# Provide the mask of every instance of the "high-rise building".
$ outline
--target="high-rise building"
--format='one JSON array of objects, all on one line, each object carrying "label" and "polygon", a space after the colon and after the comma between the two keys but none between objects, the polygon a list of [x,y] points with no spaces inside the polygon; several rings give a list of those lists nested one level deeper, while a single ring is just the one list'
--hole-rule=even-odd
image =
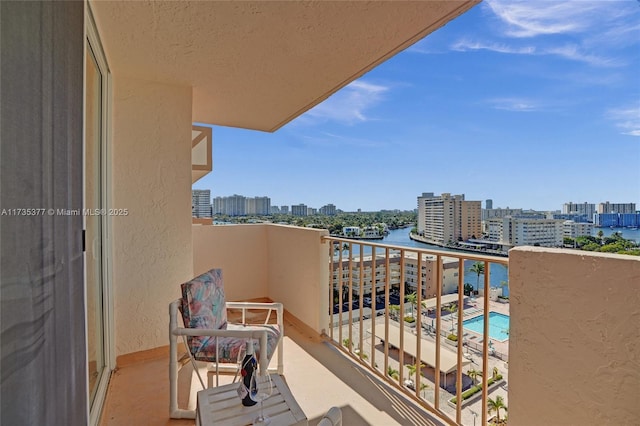
[{"label": "high-rise building", "polygon": [[589,221],[593,221],[593,216],[596,212],[596,205],[593,203],[586,203],[588,202],[581,203],[577,203],[569,202],[563,204],[562,213],[565,214],[569,214],[585,216]]},{"label": "high-rise building", "polygon": [[253,200],[256,215],[269,215],[270,213],[271,202],[270,198],[265,196],[255,197]]},{"label": "high-rise building", "polygon": [[485,202],[485,209],[493,209],[493,200],[491,199],[487,199]]},{"label": "high-rise building", "polygon": [[336,215],[336,206],[332,204],[327,204],[319,209],[319,211],[321,215],[326,215],[331,216]]},{"label": "high-rise building", "polygon": [[508,216],[516,216],[522,214],[523,210],[520,208],[516,209],[512,209],[508,207],[504,208],[497,208],[493,209],[493,208],[489,209],[489,208],[482,210],[482,220],[486,220],[494,218],[502,218]]},{"label": "high-rise building", "polygon": [[200,190],[196,189],[192,191],[192,216],[197,218],[212,217],[211,196],[211,190]]},{"label": "high-rise building", "polygon": [[458,241],[465,241],[472,238],[477,238],[481,236],[481,201],[464,201],[464,195],[453,195],[446,193],[436,197],[433,193],[423,193],[418,199],[418,233],[435,244],[443,245]]},{"label": "high-rise building", "polygon": [[623,214],[631,214],[636,212],[636,203],[611,203],[607,201],[603,203],[599,203],[597,207],[597,213],[602,214],[616,213]]},{"label": "high-rise building", "polygon": [[235,194],[232,196],[220,197],[216,197],[213,201],[213,214],[221,214],[231,216],[242,216],[246,215],[246,197],[239,195]]},{"label": "high-rise building", "polygon": [[291,211],[293,216],[307,216],[307,206],[304,204],[301,204],[297,205],[292,205],[291,207]]}]

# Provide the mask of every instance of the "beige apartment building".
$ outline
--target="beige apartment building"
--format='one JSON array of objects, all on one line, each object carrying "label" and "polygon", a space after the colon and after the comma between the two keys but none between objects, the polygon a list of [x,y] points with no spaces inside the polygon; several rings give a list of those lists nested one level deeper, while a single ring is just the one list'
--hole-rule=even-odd
[{"label": "beige apartment building", "polygon": [[447,193],[437,196],[432,193],[423,193],[418,199],[418,233],[434,244],[443,245],[459,241],[465,241],[472,238],[479,238],[482,234],[481,201],[466,201],[464,195],[453,195]]},{"label": "beige apartment building", "polygon": [[[420,288],[424,299],[436,297],[438,290],[438,282],[436,260],[433,256],[423,256],[420,265],[420,273],[418,273],[418,257],[417,253],[408,252],[402,258],[398,255],[391,255],[389,259],[388,274],[385,256],[376,256],[374,273],[372,256],[363,256],[361,261],[359,257],[349,260],[348,258],[340,259],[336,257],[332,262],[332,280],[335,291],[340,288],[340,276],[342,280],[342,285],[347,288],[351,282],[351,293],[357,297],[361,294],[374,297],[384,293],[387,276],[389,274],[389,282],[391,289],[397,291],[400,287],[400,282],[404,281],[406,294],[417,292],[421,280]],[[442,261],[442,270],[441,295],[450,294],[457,291],[459,268],[457,259],[445,258]],[[404,269],[400,268],[402,263]]]}]

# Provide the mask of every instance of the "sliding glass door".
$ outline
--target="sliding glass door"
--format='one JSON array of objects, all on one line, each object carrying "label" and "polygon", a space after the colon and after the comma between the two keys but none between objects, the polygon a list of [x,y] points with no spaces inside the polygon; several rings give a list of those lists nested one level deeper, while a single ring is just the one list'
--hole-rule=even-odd
[{"label": "sliding glass door", "polygon": [[87,10],[87,36],[85,50],[85,124],[84,161],[84,229],[86,301],[86,320],[88,392],[90,424],[97,424],[112,367],[110,360],[110,319],[108,257],[107,235],[109,228],[107,212],[108,206],[107,152],[108,144],[107,132],[109,116],[108,85],[109,73],[90,11]]}]

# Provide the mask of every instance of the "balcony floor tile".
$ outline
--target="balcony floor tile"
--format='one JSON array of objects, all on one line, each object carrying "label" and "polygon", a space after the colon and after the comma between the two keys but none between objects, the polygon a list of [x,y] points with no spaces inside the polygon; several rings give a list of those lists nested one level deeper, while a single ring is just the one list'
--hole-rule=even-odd
[{"label": "balcony floor tile", "polygon": [[[437,426],[447,424],[427,411],[348,357],[333,346],[287,322],[285,326],[286,334],[284,343],[285,359],[284,377],[298,403],[307,416],[311,425],[315,425],[332,405],[342,408],[344,425],[416,425]],[[168,407],[168,355],[124,366],[113,373],[100,425],[108,426],[133,425],[194,425],[194,420],[169,420]],[[188,401],[187,391],[191,385],[193,396],[198,389],[197,378],[192,379],[189,366],[185,366],[181,372],[179,385],[183,399],[181,405],[193,404],[194,398]]]}]

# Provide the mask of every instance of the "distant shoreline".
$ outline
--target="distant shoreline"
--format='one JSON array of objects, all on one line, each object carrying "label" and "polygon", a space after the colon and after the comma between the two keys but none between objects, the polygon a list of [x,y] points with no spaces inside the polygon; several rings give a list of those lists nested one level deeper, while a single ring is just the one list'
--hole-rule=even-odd
[{"label": "distant shoreline", "polygon": [[487,255],[493,255],[505,257],[508,257],[508,253],[506,253],[494,250],[487,250],[468,248],[461,248],[453,246],[440,244],[431,241],[412,233],[409,233],[409,237],[411,240],[426,244],[433,245],[446,248],[452,250],[463,252],[475,253],[479,253]]}]

